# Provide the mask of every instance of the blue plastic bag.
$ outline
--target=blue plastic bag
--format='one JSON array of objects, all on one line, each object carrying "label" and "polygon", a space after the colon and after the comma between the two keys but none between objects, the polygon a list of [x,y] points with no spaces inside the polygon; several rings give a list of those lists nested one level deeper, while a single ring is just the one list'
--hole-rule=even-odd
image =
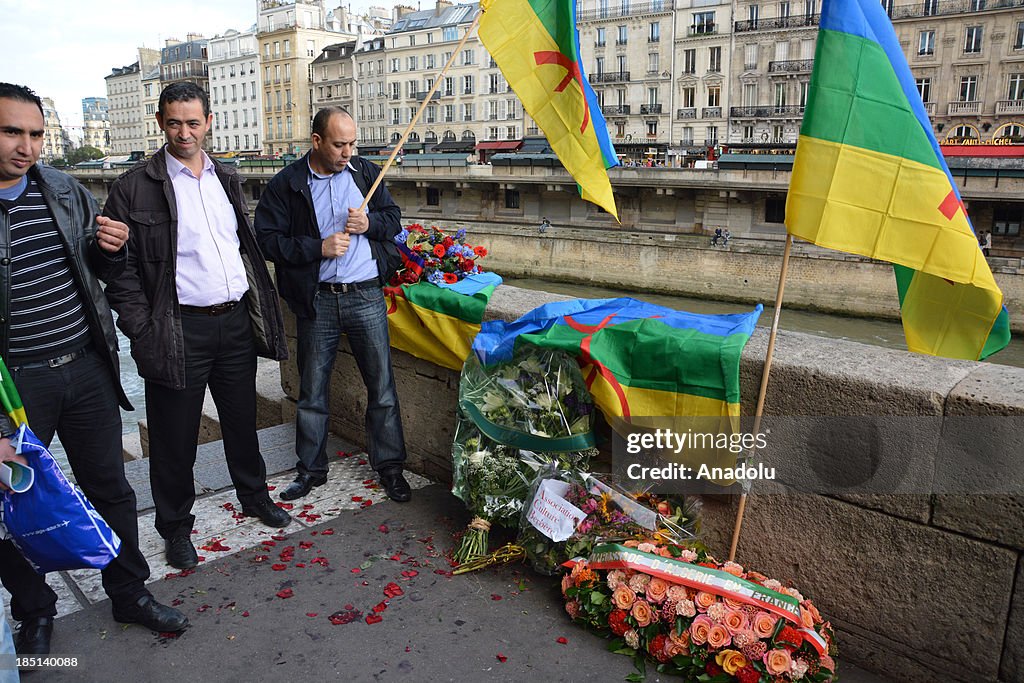
[{"label": "blue plastic bag", "polygon": [[104,568],[119,554],[121,540],[95,509],[79,488],[71,484],[49,452],[26,425],[22,424],[12,443],[35,471],[35,479],[31,488],[22,493],[2,492],[3,522],[16,546],[39,573],[84,568]]}]

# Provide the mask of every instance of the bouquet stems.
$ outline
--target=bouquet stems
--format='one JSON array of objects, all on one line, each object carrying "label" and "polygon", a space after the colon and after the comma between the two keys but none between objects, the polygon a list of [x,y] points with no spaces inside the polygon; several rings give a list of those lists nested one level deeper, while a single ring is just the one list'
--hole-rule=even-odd
[{"label": "bouquet stems", "polygon": [[453,559],[460,564],[470,561],[479,559],[488,554],[490,522],[476,515],[470,523],[460,542],[459,546],[453,554]]}]

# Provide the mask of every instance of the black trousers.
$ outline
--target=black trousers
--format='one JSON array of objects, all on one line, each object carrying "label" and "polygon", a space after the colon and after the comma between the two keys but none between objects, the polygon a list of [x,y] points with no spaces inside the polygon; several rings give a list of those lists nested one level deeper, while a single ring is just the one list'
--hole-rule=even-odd
[{"label": "black trousers", "polygon": [[156,510],[155,528],[164,539],[191,533],[195,519],[191,512],[195,499],[193,474],[203,402],[208,385],[218,411],[228,469],[240,503],[247,504],[267,496],[266,470],[256,435],[256,353],[247,307],[243,304],[218,316],[182,312],[187,388],[177,390],[149,381],[145,382],[145,390],[150,449],[150,479]]},{"label": "black trousers", "polygon": [[[148,592],[144,584],[150,573],[148,565],[139,548],[138,525],[135,494],[124,474],[118,398],[109,366],[98,353],[90,352],[84,357],[57,368],[39,367],[12,369],[12,375],[25,407],[30,427],[44,444],[49,445],[55,433],[59,436],[78,484],[96,509],[122,540],[120,555],[101,572],[104,589],[115,605],[128,606]],[[0,580],[12,596],[11,611],[15,620],[56,615],[57,596],[10,541],[0,542]]]}]

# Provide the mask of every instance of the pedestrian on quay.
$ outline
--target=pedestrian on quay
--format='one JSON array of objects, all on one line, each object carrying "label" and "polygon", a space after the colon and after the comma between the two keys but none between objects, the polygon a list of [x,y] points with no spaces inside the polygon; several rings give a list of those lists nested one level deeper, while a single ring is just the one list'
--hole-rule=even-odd
[{"label": "pedestrian on quay", "polygon": [[344,108],[333,106],[319,110],[312,121],[311,151],[273,177],[257,205],[255,223],[261,247],[275,264],[281,294],[297,318],[297,364],[301,381],[296,420],[297,478],[280,494],[283,500],[296,500],[326,482],[330,379],[342,333],[346,335],[368,395],[365,419],[367,452],[387,496],[400,503],[411,499],[411,489],[403,474],[406,450],[390,352],[386,307],[382,289],[401,262],[394,239],[401,230],[401,211],[382,182],[368,203],[368,212],[359,208],[380,172],[378,166],[353,154],[358,137],[356,123]]},{"label": "pedestrian on quay", "polygon": [[[189,624],[182,612],[157,602],[144,584],[151,574],[139,546],[136,496],[124,474],[119,407],[133,409],[120,384],[117,340],[111,312],[99,281],[115,277],[126,265],[129,231],[124,222],[98,216],[98,205],[85,188],[69,175],[36,163],[41,153],[45,126],[42,104],[36,93],[23,86],[0,82],[0,249],[6,255],[0,268],[0,352],[9,369],[35,434],[46,447],[59,434],[77,484],[121,540],[120,554],[102,571],[102,582],[116,622],[141,624],[158,632],[178,632]],[[14,644],[20,655],[46,655],[50,651],[57,596],[10,540],[0,541],[0,580],[11,595],[11,615],[20,624]]]},{"label": "pedestrian on quay", "polygon": [[984,234],[982,249],[983,253],[986,258],[990,256],[990,252],[992,245],[992,236],[990,231],[985,231]]},{"label": "pedestrian on quay", "polygon": [[129,339],[140,376],[144,379],[150,450],[150,479],[156,510],[155,527],[164,541],[168,565],[189,570],[199,561],[191,539],[195,494],[193,477],[202,407],[208,386],[218,411],[228,470],[244,515],[258,517],[267,527],[282,528],[291,522],[290,516],[269,498],[265,467],[256,432],[256,355],[281,360],[287,356],[282,317],[273,283],[248,218],[238,173],[210,158],[201,147],[213,122],[207,92],[193,83],[170,84],[161,93],[155,118],[167,141],[162,149],[121,176],[111,187],[104,213],[130,224],[133,236],[124,272],[107,286],[107,296],[119,316],[118,325]]},{"label": "pedestrian on quay", "polygon": [[550,220],[546,217],[542,217],[541,222],[539,228],[539,234],[545,234],[551,225]]}]

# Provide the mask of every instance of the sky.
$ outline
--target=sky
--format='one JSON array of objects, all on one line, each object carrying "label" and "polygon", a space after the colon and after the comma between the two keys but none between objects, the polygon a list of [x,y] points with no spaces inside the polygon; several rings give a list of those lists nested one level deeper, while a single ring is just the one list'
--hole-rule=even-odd
[{"label": "sky", "polygon": [[[0,80],[28,86],[40,96],[53,98],[62,123],[76,139],[80,137],[82,97],[106,97],[105,78],[114,69],[137,61],[137,47],[161,48],[167,38],[185,39],[187,32],[200,33],[207,39],[231,29],[244,31],[256,23],[258,0],[175,0],[171,2],[102,0],[0,0],[0,45],[4,46]],[[371,3],[365,0],[344,0],[358,12],[372,4],[390,7],[391,1]],[[342,4],[339,0],[325,2],[328,9]]]}]

